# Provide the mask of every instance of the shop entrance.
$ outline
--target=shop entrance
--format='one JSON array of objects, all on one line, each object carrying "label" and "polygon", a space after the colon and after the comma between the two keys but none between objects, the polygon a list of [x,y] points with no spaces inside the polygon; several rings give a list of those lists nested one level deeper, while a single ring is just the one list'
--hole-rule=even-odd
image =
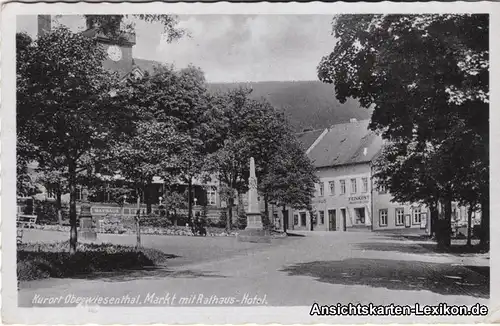
[{"label": "shop entrance", "polygon": [[329,231],[337,231],[336,214],[336,210],[334,209],[330,209],[332,210],[328,210],[329,224]]},{"label": "shop entrance", "polygon": [[347,226],[346,219],[347,213],[345,208],[341,208],[343,209],[340,209],[341,214],[342,222],[343,231],[346,231],[347,230]]}]

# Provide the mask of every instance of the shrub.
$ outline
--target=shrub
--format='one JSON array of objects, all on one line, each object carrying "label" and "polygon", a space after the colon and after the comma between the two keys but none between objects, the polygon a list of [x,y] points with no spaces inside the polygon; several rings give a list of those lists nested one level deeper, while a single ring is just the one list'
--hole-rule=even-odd
[{"label": "shrub", "polygon": [[162,216],[154,214],[152,214],[145,216],[141,217],[141,226],[156,227],[167,227],[172,225],[172,223],[166,216]]},{"label": "shrub", "polygon": [[[44,224],[54,224],[58,223],[57,206],[56,202],[52,201],[35,201],[35,215],[37,215],[37,222]],[[68,211],[69,213],[69,207],[65,205],[62,205],[61,210],[62,219],[64,220],[69,218]]]},{"label": "shrub", "polygon": [[147,248],[136,250],[132,247],[109,244],[78,244],[77,251],[74,255],[69,255],[69,241],[64,242],[48,243],[22,244],[18,246],[17,265],[18,280],[24,281],[50,277],[62,278],[63,277],[69,277],[81,274],[90,274],[94,272],[106,272],[127,269],[140,268],[162,264],[168,259],[176,256],[166,254],[158,250]]}]

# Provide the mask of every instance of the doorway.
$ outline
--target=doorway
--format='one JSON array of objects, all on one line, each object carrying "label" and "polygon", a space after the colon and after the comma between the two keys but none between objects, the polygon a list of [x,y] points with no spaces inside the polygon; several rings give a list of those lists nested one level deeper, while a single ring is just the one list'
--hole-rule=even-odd
[{"label": "doorway", "polygon": [[337,231],[336,214],[336,210],[334,209],[330,210],[328,210],[329,224],[329,231]]},{"label": "doorway", "polygon": [[343,208],[339,211],[341,211],[341,215],[342,221],[343,231],[346,231],[347,229],[346,217],[347,215],[346,210],[347,209]]}]

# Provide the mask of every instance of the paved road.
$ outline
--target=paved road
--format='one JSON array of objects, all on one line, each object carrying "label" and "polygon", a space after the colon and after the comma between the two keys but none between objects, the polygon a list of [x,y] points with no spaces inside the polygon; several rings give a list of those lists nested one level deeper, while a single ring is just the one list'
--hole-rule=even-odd
[{"label": "paved road", "polygon": [[[419,250],[418,244],[365,232],[341,233],[317,233],[313,235],[276,240],[271,244],[240,244],[233,238],[205,238],[144,236],[144,244],[181,257],[172,260],[167,267],[154,270],[100,275],[91,279],[57,279],[23,282],[19,295],[19,306],[32,306],[34,295],[53,296],[72,294],[79,296],[140,296],[141,303],[151,305],[164,304],[150,297],[153,293],[158,297],[170,298],[176,294],[175,305],[188,305],[216,305],[219,300],[232,300],[241,305],[254,304],[277,306],[306,306],[316,302],[323,304],[343,303],[408,304],[436,304],[441,302],[471,305],[477,303],[487,304],[489,296],[489,270],[486,259],[480,260],[466,256],[437,254]],[[106,240],[125,244],[132,241],[134,237],[110,236]],[[144,302],[149,293],[150,302]]]}]

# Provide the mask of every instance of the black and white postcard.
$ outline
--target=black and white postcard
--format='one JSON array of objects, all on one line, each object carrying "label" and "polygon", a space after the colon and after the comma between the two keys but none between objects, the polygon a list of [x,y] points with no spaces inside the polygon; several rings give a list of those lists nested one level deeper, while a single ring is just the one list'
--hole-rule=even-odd
[{"label": "black and white postcard", "polygon": [[474,323],[499,322],[498,271],[499,188],[498,153],[500,134],[497,89],[499,14],[497,3],[372,4],[287,3],[7,4],[2,13],[2,310],[3,323],[30,324],[232,324]]}]

